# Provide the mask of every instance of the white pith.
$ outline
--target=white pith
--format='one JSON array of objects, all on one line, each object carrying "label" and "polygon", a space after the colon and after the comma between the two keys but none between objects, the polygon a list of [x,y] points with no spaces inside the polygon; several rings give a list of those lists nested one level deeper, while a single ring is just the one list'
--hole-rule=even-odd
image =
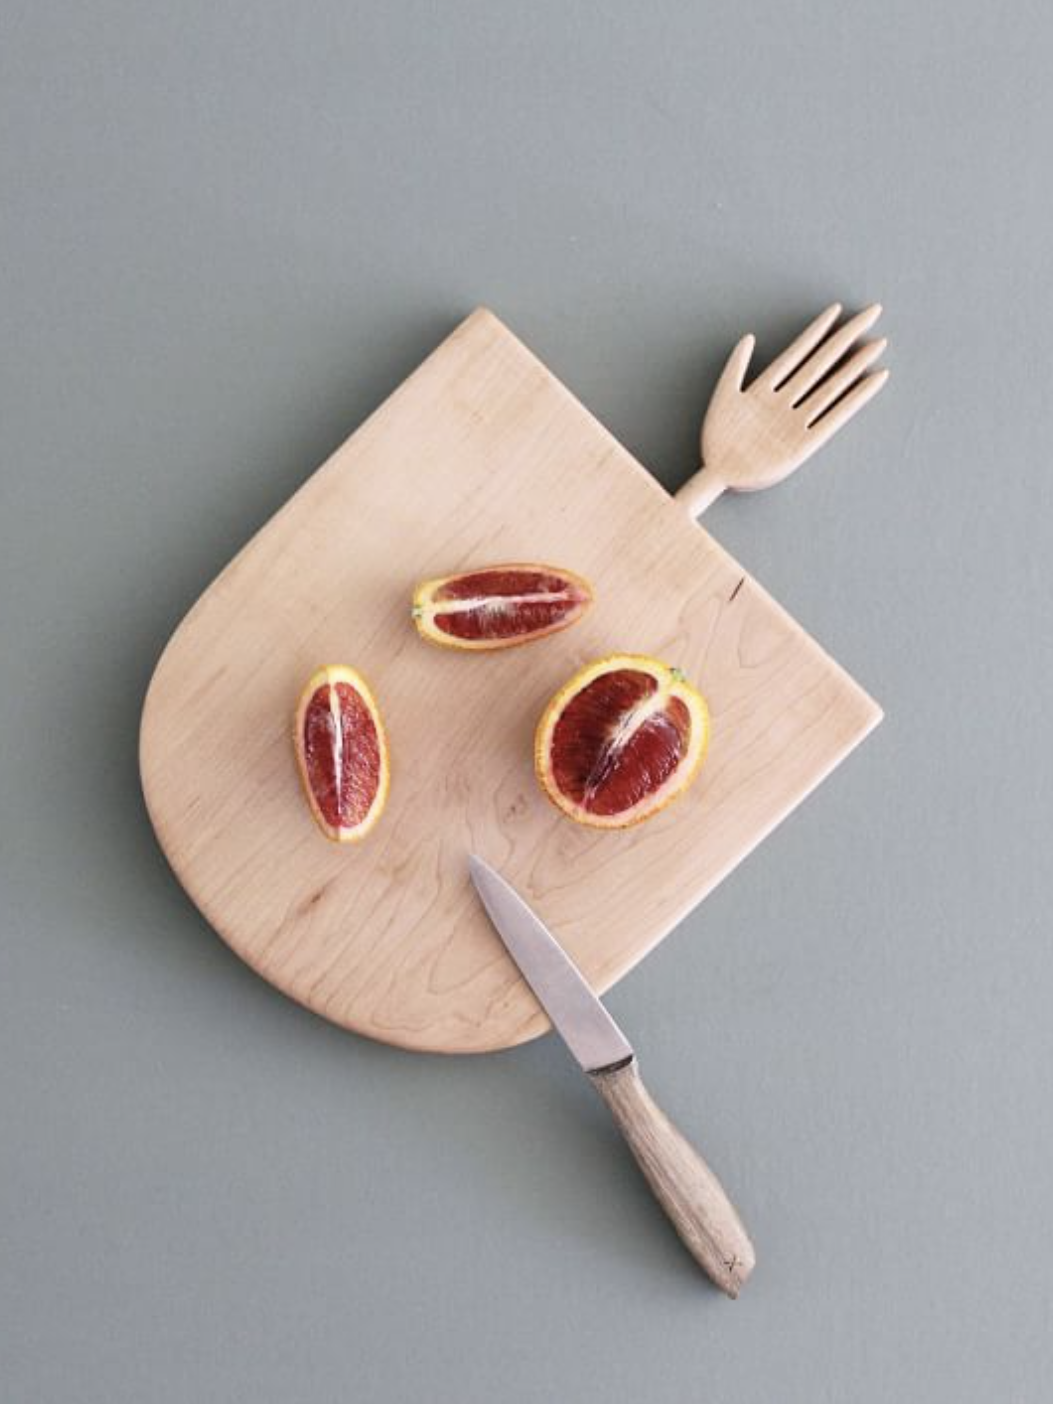
[{"label": "white pith", "polygon": [[[622,716],[611,731],[606,751],[600,755],[609,755],[616,760],[617,756],[628,744],[632,737],[647,720],[657,712],[662,711],[669,696],[668,689],[659,684],[655,692],[638,703]],[[586,785],[584,799],[580,807],[588,809],[588,800],[596,793],[596,785],[592,783],[591,779]]]},{"label": "white pith", "polygon": [[[332,756],[336,794],[336,803],[338,819],[342,821],[342,788],[344,744],[339,695],[335,681],[329,683],[329,704],[332,727]],[[337,827],[341,829],[345,827],[341,822]]]},{"label": "white pith", "polygon": [[577,602],[569,591],[501,596],[485,596],[462,599],[435,601],[424,607],[425,611],[433,617],[438,614],[462,613],[481,609],[496,613],[502,612],[509,607],[522,604],[544,603]]}]

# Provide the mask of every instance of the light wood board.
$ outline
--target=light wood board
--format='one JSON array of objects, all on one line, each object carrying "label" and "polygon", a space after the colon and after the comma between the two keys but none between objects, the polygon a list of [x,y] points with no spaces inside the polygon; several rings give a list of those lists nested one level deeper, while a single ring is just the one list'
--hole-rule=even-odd
[{"label": "light wood board", "polygon": [[[259,974],[321,1015],[360,1033],[408,1048],[453,1052],[508,1047],[544,1032],[547,1022],[484,917],[466,874],[469,850],[491,861],[535,905],[599,992],[623,976],[840,761],[881,718],[878,706],[695,522],[491,313],[480,309],[465,321],[254,537],[186,616],[158,663],[145,704],[141,738],[142,781],[151,819],[175,873],[215,929]],[[543,799],[532,772],[532,735],[545,701],[579,664],[612,651],[648,652],[681,667],[708,697],[714,724],[709,758],[693,789],[652,821],[622,833],[579,829]],[[388,808],[371,837],[359,846],[332,846],[317,831],[301,793],[291,742],[291,718],[304,681],[323,662],[359,667],[379,697],[393,752],[393,779]],[[569,567],[593,581],[597,603],[583,622],[548,640],[493,655],[462,655],[423,644],[410,622],[410,598],[416,580],[486,563],[535,559]]]}]

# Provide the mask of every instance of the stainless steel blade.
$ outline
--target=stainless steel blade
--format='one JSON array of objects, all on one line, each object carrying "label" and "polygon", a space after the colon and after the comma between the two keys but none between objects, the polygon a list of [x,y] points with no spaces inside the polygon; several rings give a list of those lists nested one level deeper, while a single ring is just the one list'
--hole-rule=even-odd
[{"label": "stainless steel blade", "polygon": [[522,898],[495,870],[474,854],[469,859],[470,874],[487,914],[519,969],[575,1058],[587,1072],[595,1072],[633,1057],[632,1046],[561,946]]}]

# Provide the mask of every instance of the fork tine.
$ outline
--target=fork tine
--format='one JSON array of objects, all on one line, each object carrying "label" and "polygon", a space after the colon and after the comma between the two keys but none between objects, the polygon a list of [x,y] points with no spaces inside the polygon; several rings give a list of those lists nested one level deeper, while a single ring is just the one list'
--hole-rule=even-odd
[{"label": "fork tine", "polygon": [[889,370],[883,369],[865,376],[847,395],[808,429],[808,436],[812,441],[812,451],[819,448],[835,434],[882,389],[889,377]]},{"label": "fork tine", "polygon": [[877,321],[882,311],[881,305],[875,303],[854,316],[819,346],[809,358],[785,384],[783,388],[789,396],[792,404],[797,405],[804,397],[841,358],[859,337]]},{"label": "fork tine", "polygon": [[742,337],[733,349],[723,369],[713,395],[714,400],[721,393],[741,391],[744,379],[755,345],[755,338],[752,333]]},{"label": "fork tine", "polygon": [[806,416],[806,423],[810,426],[843,395],[848,391],[870,365],[881,356],[888,344],[885,337],[863,344],[848,360],[818,385],[816,389],[802,401],[801,408]]},{"label": "fork tine", "polygon": [[821,312],[790,345],[767,367],[758,380],[770,389],[775,389],[792,374],[823,339],[842,312],[842,304],[834,303]]}]

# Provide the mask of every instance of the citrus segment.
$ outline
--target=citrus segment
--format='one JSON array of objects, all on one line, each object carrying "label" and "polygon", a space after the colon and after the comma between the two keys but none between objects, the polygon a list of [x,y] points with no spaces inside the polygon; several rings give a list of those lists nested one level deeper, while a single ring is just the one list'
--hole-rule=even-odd
[{"label": "citrus segment", "polygon": [[543,789],[560,809],[581,823],[604,828],[623,828],[650,817],[687,788],[699,771],[708,742],[710,720],[704,699],[678,672],[655,659],[634,655],[617,655],[582,668],[550,702],[538,726],[535,742],[535,769]]},{"label": "citrus segment", "polygon": [[338,842],[353,842],[365,837],[379,817],[385,803],[389,780],[389,764],[385,735],[376,702],[361,676],[351,668],[333,665],[318,670],[305,685],[296,713],[294,744],[303,785],[313,815],[326,836]]},{"label": "citrus segment", "polygon": [[413,602],[413,617],[419,632],[429,641],[464,650],[490,650],[512,646],[549,635],[574,623],[592,603],[592,589],[582,577],[563,569],[537,564],[520,564],[488,567],[424,582],[416,590]]}]

